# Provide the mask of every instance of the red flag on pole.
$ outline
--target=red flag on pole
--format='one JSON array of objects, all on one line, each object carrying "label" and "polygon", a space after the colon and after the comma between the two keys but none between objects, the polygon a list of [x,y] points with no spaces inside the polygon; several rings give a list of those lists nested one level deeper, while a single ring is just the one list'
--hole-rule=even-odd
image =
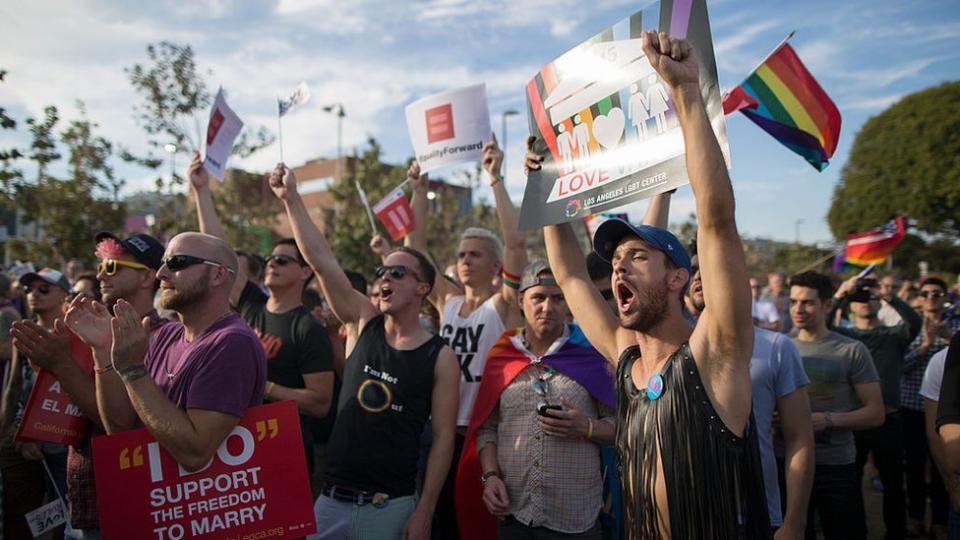
[{"label": "red flag on pole", "polygon": [[398,187],[391,192],[374,206],[373,210],[390,234],[393,241],[398,241],[415,229],[415,222],[412,208],[405,196],[402,187]]}]

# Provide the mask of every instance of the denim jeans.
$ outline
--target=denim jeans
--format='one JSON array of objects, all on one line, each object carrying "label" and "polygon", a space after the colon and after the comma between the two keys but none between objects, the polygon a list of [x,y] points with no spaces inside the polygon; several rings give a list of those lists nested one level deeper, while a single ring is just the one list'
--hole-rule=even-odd
[{"label": "denim jeans", "polygon": [[862,493],[855,464],[847,465],[816,465],[808,512],[807,526],[805,536],[809,540],[816,540],[815,525],[815,514],[819,516],[823,535],[826,540],[862,540],[866,538],[865,518]]}]

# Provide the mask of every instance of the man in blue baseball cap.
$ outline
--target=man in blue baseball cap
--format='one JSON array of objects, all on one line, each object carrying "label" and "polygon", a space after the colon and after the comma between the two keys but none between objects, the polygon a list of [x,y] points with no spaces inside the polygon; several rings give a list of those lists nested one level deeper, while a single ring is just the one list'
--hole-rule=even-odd
[{"label": "man in blue baseball cap", "polygon": [[[617,368],[617,447],[622,475],[625,537],[633,538],[764,538],[772,536],[763,485],[756,429],[751,426],[751,383],[749,367],[754,337],[746,264],[735,221],[733,191],[722,154],[701,96],[698,60],[687,40],[670,38],[664,33],[646,32],[642,47],[651,66],[669,87],[672,102],[683,133],[687,173],[697,202],[699,260],[706,308],[693,328],[683,314],[683,295],[691,276],[690,257],[678,239],[665,229],[614,219],[600,225],[592,241],[599,256],[613,264],[611,283],[618,313],[614,316],[588,275],[573,231],[569,223],[545,228],[545,242],[551,269],[587,339]],[[542,158],[528,153],[527,168],[539,168]]]}]

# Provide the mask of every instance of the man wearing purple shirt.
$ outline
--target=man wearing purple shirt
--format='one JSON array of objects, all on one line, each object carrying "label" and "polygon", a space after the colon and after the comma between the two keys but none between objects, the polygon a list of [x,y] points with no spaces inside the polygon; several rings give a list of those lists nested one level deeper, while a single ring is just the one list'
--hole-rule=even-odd
[{"label": "man wearing purple shirt", "polygon": [[255,334],[229,307],[229,295],[235,278],[238,261],[231,247],[224,240],[200,233],[182,233],[170,241],[156,279],[160,279],[161,307],[177,312],[181,322],[164,325],[149,341],[146,320],[141,320],[131,305],[121,299],[115,303],[113,317],[99,303],[81,300],[75,301],[67,315],[68,325],[93,348],[99,377],[119,377],[126,389],[126,397],[98,392],[99,411],[112,432],[132,429],[141,424],[147,427],[165,449],[189,472],[203,468],[249,407],[262,403],[266,377],[266,363],[263,351]]}]

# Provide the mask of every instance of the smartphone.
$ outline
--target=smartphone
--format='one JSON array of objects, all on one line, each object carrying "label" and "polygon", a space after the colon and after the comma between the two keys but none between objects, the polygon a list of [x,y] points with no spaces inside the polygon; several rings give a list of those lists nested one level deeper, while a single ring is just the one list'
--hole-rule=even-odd
[{"label": "smartphone", "polygon": [[553,405],[545,403],[540,403],[537,410],[538,414],[542,416],[547,416],[546,411],[549,410],[562,410],[562,407],[559,405]]}]

